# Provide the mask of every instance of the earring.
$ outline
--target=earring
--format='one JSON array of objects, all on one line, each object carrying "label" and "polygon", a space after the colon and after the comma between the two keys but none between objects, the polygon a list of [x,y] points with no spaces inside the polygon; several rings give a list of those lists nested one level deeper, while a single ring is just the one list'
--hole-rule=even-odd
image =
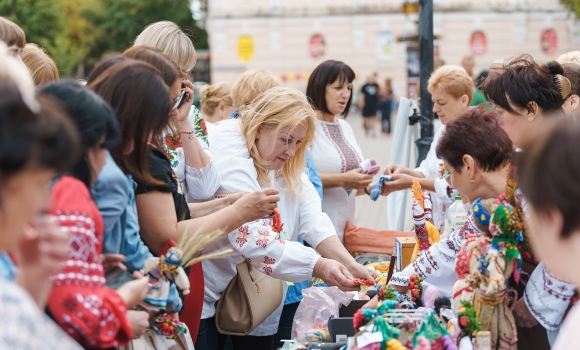
[{"label": "earring", "polygon": [[534,122],[532,121],[534,120],[528,119],[528,123],[530,123],[530,124]]}]

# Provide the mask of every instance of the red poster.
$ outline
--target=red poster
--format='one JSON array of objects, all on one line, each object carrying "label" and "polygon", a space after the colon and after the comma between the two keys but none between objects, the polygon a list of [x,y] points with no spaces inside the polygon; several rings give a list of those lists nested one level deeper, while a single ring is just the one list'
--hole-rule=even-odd
[{"label": "red poster", "polygon": [[324,37],[320,34],[314,34],[311,38],[309,44],[309,51],[310,55],[314,58],[319,58],[323,56],[325,52],[325,42]]},{"label": "red poster", "polygon": [[472,55],[477,56],[483,55],[486,52],[487,48],[487,42],[486,37],[484,32],[479,30],[473,32],[470,39],[470,46],[472,54]]},{"label": "red poster", "polygon": [[558,43],[557,32],[553,29],[547,29],[542,32],[541,37],[541,45],[542,51],[546,54],[552,54],[556,52]]}]

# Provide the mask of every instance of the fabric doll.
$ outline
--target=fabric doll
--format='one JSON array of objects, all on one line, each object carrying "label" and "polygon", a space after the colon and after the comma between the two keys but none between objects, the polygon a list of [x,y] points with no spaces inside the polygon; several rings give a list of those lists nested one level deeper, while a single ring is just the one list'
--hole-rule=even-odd
[{"label": "fabric doll", "polygon": [[413,215],[415,230],[415,236],[417,243],[411,258],[412,263],[417,257],[420,251],[428,250],[431,245],[437,243],[440,239],[439,230],[433,225],[432,212],[432,204],[429,195],[424,195],[417,179],[413,179],[413,184],[412,189],[414,201],[413,202]]}]

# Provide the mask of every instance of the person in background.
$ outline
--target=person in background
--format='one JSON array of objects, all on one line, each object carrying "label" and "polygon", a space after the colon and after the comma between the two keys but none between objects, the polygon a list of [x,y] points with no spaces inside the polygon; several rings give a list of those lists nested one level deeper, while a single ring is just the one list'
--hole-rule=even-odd
[{"label": "person in background", "polygon": [[[580,218],[577,213],[577,209],[580,205],[580,188],[576,180],[580,171],[580,159],[578,151],[580,147],[580,118],[575,114],[573,118],[548,119],[540,122],[531,133],[524,137],[523,146],[526,151],[515,161],[520,172],[519,186],[528,203],[529,220],[528,220],[530,239],[535,251],[542,257],[553,273],[576,285],[580,285],[580,275],[577,268],[580,255]],[[580,338],[577,333],[580,326],[580,305],[572,306],[564,321],[552,349],[559,350],[580,348]]]},{"label": "person in background", "polygon": [[209,132],[209,129],[216,123],[222,120],[228,119],[234,111],[232,95],[232,84],[228,82],[221,82],[213,85],[206,85],[201,88],[201,96],[200,100],[201,110]]},{"label": "person in background", "polygon": [[462,66],[470,77],[471,77],[475,85],[476,79],[475,81],[476,77],[474,72],[475,62],[472,56],[467,56],[463,58],[462,62]]},{"label": "person in background", "polygon": [[38,87],[51,82],[59,80],[59,73],[55,63],[48,55],[44,49],[33,43],[29,43],[23,48],[21,56],[22,60],[30,72],[34,80],[35,85]]},{"label": "person in background", "polygon": [[[269,89],[275,87],[282,85],[281,80],[270,72],[263,70],[248,70],[240,75],[236,80],[231,91],[233,106],[235,110],[239,109],[242,106],[251,102],[259,95]],[[234,112],[231,118],[236,118],[238,113]]]},{"label": "person in background", "polygon": [[[45,303],[52,286],[50,277],[62,270],[60,263],[68,254],[67,241],[68,235],[57,227],[53,219],[43,213],[48,209],[50,202],[50,184],[57,173],[69,170],[78,157],[79,138],[74,126],[64,111],[52,103],[39,103],[39,114],[33,112],[21,95],[19,85],[10,79],[0,76],[0,252],[8,251],[15,254],[18,260],[19,268],[16,278],[18,283],[4,278],[4,272],[0,278],[0,308],[2,312],[0,319],[0,348],[45,349],[55,350],[59,349],[78,350],[83,349],[64,332],[44,313]],[[11,261],[4,260],[10,268]],[[0,63],[0,70],[6,67]],[[31,86],[33,80],[28,76]]]},{"label": "person in background", "polygon": [[391,79],[387,78],[384,84],[379,91],[380,108],[381,114],[381,129],[383,134],[390,136],[391,132],[391,115],[393,100],[393,89]]},{"label": "person in background", "polygon": [[567,53],[566,53],[559,56],[556,60],[557,62],[561,64],[570,63],[580,64],[580,51],[572,51]]},{"label": "person in background", "polygon": [[366,135],[372,134],[373,137],[377,136],[375,128],[376,124],[376,114],[378,106],[379,96],[379,86],[377,83],[377,73],[373,73],[368,79],[361,89],[361,95],[359,99],[359,107],[362,112],[365,134]]},{"label": "person in background", "polygon": [[400,190],[410,189],[414,178],[418,179],[422,189],[432,193],[431,198],[433,206],[433,220],[436,227],[441,228],[444,222],[446,207],[453,203],[455,193],[446,181],[439,177],[442,160],[436,156],[436,148],[439,141],[445,132],[446,124],[456,119],[468,109],[473,95],[474,87],[471,79],[461,66],[448,65],[440,68],[432,74],[428,82],[428,89],[432,96],[433,104],[433,112],[437,113],[443,125],[437,130],[427,156],[416,169],[410,169],[394,164],[389,164],[384,171],[385,175],[390,175],[392,180],[383,184],[383,195]]},{"label": "person in background", "polygon": [[353,71],[348,65],[339,61],[329,60],[322,63],[312,72],[307,85],[306,95],[310,99],[317,116],[316,138],[310,151],[313,162],[319,174],[323,187],[323,194],[322,209],[330,217],[340,241],[344,243],[344,233],[347,221],[355,223],[355,208],[356,196],[370,193],[373,175],[363,173],[360,164],[364,159],[351,127],[344,119],[348,114],[352,98],[352,84],[355,76]]},{"label": "person in background", "polygon": [[8,47],[8,54],[16,58],[21,61],[21,57],[22,51],[26,44],[26,36],[24,31],[18,25],[4,17],[0,16],[0,41],[3,41]]},{"label": "person in background", "polygon": [[[196,63],[196,52],[190,38],[175,23],[168,21],[160,21],[147,26],[135,39],[134,46],[149,46],[158,49],[175,62],[181,71],[180,99],[178,104],[179,116],[175,114],[169,119],[165,130],[160,138],[164,141],[161,148],[170,158],[171,165],[180,183],[178,190],[185,195],[188,202],[193,203],[209,201],[219,186],[221,176],[212,161],[207,140],[207,130],[206,125],[198,109],[192,105],[193,99],[193,85],[189,80],[189,75]],[[188,113],[183,117],[182,113]]]},{"label": "person in background", "polygon": [[563,63],[562,66],[564,70],[566,78],[570,81],[571,87],[570,93],[564,104],[562,108],[566,114],[571,117],[578,117],[580,110],[580,64],[576,63]]},{"label": "person in background", "polygon": [[[488,70],[484,70],[479,74],[476,85],[476,89],[471,103],[470,106],[476,106],[488,102],[486,99],[484,94],[481,88],[485,79],[486,79],[489,74]],[[492,107],[491,104],[490,107]]]}]

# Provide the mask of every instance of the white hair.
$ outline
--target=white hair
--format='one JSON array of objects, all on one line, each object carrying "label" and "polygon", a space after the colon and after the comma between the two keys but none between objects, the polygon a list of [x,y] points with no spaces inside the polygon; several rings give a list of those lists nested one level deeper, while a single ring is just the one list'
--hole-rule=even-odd
[{"label": "white hair", "polygon": [[30,72],[23,62],[8,54],[8,49],[6,45],[3,41],[0,41],[0,78],[8,79],[17,85],[23,100],[33,112],[40,112],[40,106],[35,97],[36,91],[34,81]]}]

